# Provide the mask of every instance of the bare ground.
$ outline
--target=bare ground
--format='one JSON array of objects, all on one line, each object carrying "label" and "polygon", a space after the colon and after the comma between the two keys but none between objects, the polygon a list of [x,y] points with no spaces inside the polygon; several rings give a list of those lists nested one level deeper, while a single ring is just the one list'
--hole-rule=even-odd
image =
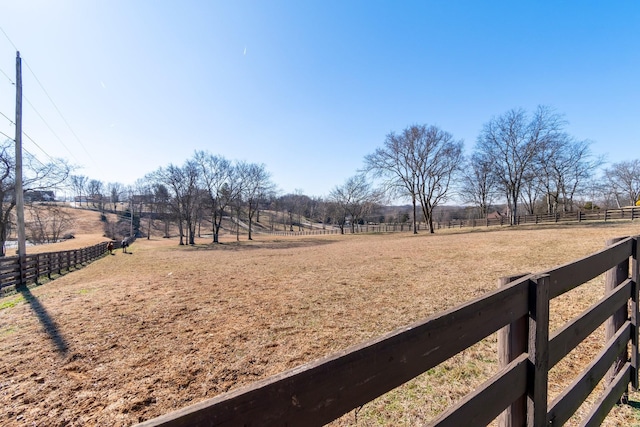
[{"label": "bare ground", "polygon": [[[173,239],[138,240],[129,248],[133,254],[115,253],[47,284],[0,299],[0,425],[82,426],[87,425],[125,426],[169,412],[348,347],[479,296],[495,287],[499,277],[515,273],[538,271],[576,259],[601,249],[606,238],[639,234],[637,223],[597,224],[465,232],[447,230],[432,236],[423,234],[287,237],[256,236],[256,241],[211,246],[204,239],[194,247],[179,247]],[[497,370],[495,335],[404,386],[335,421],[333,425],[423,425]],[[602,344],[602,330],[551,371],[550,399],[556,396]],[[602,296],[602,278],[556,301],[551,309],[557,326]],[[638,424],[638,411],[629,406],[615,408],[604,424],[609,426]]]}]

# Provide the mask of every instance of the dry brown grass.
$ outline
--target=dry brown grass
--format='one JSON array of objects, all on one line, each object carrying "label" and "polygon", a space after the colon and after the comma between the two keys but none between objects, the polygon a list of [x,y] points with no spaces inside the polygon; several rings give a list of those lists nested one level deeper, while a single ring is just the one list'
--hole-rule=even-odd
[{"label": "dry brown grass", "polygon": [[[601,249],[607,238],[640,234],[636,222],[541,227],[462,230],[442,230],[435,235],[419,234],[359,235],[274,238],[260,235],[253,241],[211,246],[203,239],[194,247],[180,247],[168,239],[137,240],[131,247],[132,255],[118,253],[31,291],[32,296],[13,295],[0,300],[0,422],[4,425],[127,425],[177,409],[345,348],[479,296],[495,288],[499,277],[515,273],[540,271],[576,259]],[[494,335],[414,380],[332,423],[337,426],[423,425],[496,371],[496,339]],[[598,349],[603,337],[600,331],[552,371],[550,393],[552,399]],[[555,324],[584,309],[603,294],[601,277],[577,293],[571,292],[552,305]],[[613,410],[604,425],[634,425],[639,413],[628,405]]]},{"label": "dry brown grass", "polygon": [[[29,246],[27,253],[39,253],[53,251],[60,251],[80,248],[90,246],[108,240],[104,236],[103,224],[100,220],[100,212],[82,209],[63,208],[62,209],[69,213],[74,218],[72,228],[66,232],[74,235],[74,239],[67,240],[52,244]],[[118,218],[113,214],[106,214],[107,218],[111,221],[115,222]],[[14,255],[8,251],[7,255]],[[27,211],[27,220],[29,220],[28,215]]]}]

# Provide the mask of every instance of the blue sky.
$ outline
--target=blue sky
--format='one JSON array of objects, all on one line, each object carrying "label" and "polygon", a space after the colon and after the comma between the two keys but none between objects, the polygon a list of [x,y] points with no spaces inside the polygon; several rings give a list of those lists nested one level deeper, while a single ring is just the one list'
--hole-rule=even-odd
[{"label": "blue sky", "polygon": [[[62,157],[80,167],[75,173],[108,182],[130,183],[163,165],[182,163],[200,149],[229,158],[265,164],[282,193],[300,190],[311,196],[324,196],[361,168],[363,157],[381,145],[388,133],[415,124],[434,124],[464,141],[469,154],[484,122],[513,108],[532,109],[547,104],[566,116],[568,131],[577,138],[593,140],[592,151],[613,162],[640,157],[640,2],[634,1],[266,1],[58,0],[0,0],[0,26],[11,41],[0,32],[0,113],[14,118],[16,46],[23,59],[25,149],[43,159]],[[0,131],[13,137],[16,129],[0,114]]]}]

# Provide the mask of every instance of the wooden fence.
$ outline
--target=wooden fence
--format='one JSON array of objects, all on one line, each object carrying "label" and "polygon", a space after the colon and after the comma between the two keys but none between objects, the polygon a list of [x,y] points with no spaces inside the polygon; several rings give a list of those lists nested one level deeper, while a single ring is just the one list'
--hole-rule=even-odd
[{"label": "wooden fence", "polygon": [[107,242],[103,242],[92,246],[79,249],[65,251],[41,253],[37,254],[27,254],[24,258],[21,264],[19,256],[4,257],[0,258],[0,290],[5,287],[23,284],[36,283],[41,279],[45,277],[51,280],[52,274],[61,274],[62,272],[77,268],[83,265],[103,256],[107,253]]},{"label": "wooden fence", "polygon": [[[640,219],[640,206],[624,208],[592,211],[583,211],[552,214],[527,215],[517,216],[516,225],[534,224],[580,222],[590,221],[632,220]],[[434,229],[499,226],[510,225],[510,217],[503,216],[496,218],[491,218],[439,221],[434,222]],[[359,224],[352,229],[350,225],[344,227],[344,234],[359,233],[396,232],[413,232],[412,222],[402,223]],[[340,229],[333,225],[326,225],[327,228],[296,231],[257,231],[257,232],[283,236],[340,234]],[[418,230],[428,230],[428,224],[421,222],[417,224]]]},{"label": "wooden fence", "polygon": [[[516,217],[516,225],[551,223],[558,223],[592,221],[629,220],[640,219],[640,206],[601,210],[588,211],[566,212],[553,214],[523,215]],[[491,218],[460,220],[442,221],[435,224],[436,228],[474,227],[502,225],[509,225],[510,219],[506,216],[495,218]]]},{"label": "wooden fence", "polygon": [[[637,390],[638,382],[638,276],[637,237],[623,239],[590,256],[550,270],[517,278],[502,279],[500,288],[472,301],[344,351],[222,395],[139,424],[139,426],[264,426],[268,425],[307,426],[323,425],[376,398],[445,361],[498,330],[501,366],[498,373],[437,418],[430,425],[444,426],[485,425],[498,417],[501,426],[560,426],[566,422],[611,368],[610,381],[582,425],[599,425],[611,408],[626,391],[630,382]],[[548,371],[600,325],[607,322],[607,341],[605,347],[572,384],[548,405]],[[549,301],[554,298],[589,281],[605,272],[608,290],[602,299],[580,315],[549,335]],[[627,354],[627,344],[631,343],[631,355]],[[629,278],[629,261],[632,273]]]}]

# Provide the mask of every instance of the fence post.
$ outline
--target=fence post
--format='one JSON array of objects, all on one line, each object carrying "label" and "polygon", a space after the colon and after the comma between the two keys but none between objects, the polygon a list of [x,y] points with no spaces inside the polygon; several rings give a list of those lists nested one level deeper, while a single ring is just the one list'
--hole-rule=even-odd
[{"label": "fence post", "polygon": [[632,377],[632,386],[635,391],[638,391],[638,349],[638,326],[639,308],[638,304],[639,300],[639,291],[638,280],[640,280],[640,265],[638,261],[638,236],[633,238],[632,253],[632,257],[631,261],[633,286],[632,295],[632,299],[630,307],[631,312],[630,315],[632,326],[631,351]]},{"label": "fence post", "polygon": [[[627,259],[609,270],[605,274],[605,293],[613,290],[622,283],[629,277],[629,257]],[[607,320],[605,324],[605,343],[612,338],[624,323],[627,317],[627,306],[621,308],[610,317]],[[611,383],[626,361],[626,354],[618,357],[609,370],[607,374],[605,384]],[[614,238],[606,240],[606,246],[610,246],[624,239],[625,238]],[[621,399],[626,402],[628,392],[625,393]]]},{"label": "fence post", "polygon": [[548,274],[532,277],[529,288],[529,319],[528,350],[531,375],[528,379],[527,414],[527,427],[543,427],[547,425],[548,372],[549,368],[549,290],[550,278]]},{"label": "fence post", "polygon": [[37,286],[39,284],[40,268],[40,254],[36,254],[35,257],[35,277],[34,281]]},{"label": "fence post", "polygon": [[27,285],[25,277],[26,263],[26,254],[20,253],[18,253],[18,259],[19,277],[17,286],[19,287]]},{"label": "fence post", "polygon": [[[498,343],[498,351],[499,369],[503,368],[518,357],[521,354],[527,352],[528,334],[528,317],[522,317],[499,330],[497,335]],[[526,413],[527,405],[526,397],[523,396],[511,404],[498,418],[498,427],[517,427],[526,425]],[[529,273],[499,278],[499,288],[506,286],[512,282],[530,274]]]}]

